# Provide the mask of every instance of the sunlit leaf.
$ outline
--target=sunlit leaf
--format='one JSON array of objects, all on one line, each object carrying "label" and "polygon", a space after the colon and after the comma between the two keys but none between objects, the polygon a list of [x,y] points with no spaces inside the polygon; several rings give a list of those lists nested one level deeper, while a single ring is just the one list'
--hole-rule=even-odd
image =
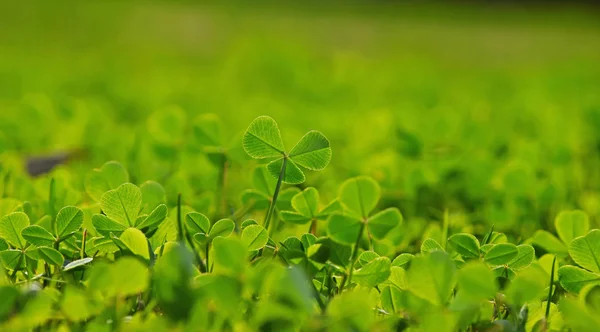
[{"label": "sunlit leaf", "polygon": [[290,158],[297,164],[310,170],[323,170],[330,162],[332,153],[329,142],[325,136],[321,133],[315,130],[307,132],[292,149],[289,154]]},{"label": "sunlit leaf", "polygon": [[353,213],[362,218],[367,218],[368,216],[375,207],[380,197],[380,186],[371,178],[363,176],[358,177],[347,180],[341,185],[339,192],[339,198],[341,203]]},{"label": "sunlit leaf", "polygon": [[260,116],[252,122],[246,131],[243,137],[243,146],[245,151],[253,158],[257,159],[281,156],[285,150],[279,129],[275,120],[267,116]]},{"label": "sunlit leaf", "polygon": [[360,232],[360,228],[363,227],[361,222],[353,217],[341,214],[335,214],[331,215],[328,220],[328,226],[327,230],[330,237],[335,241],[344,244],[354,244],[357,240],[357,238]]},{"label": "sunlit leaf", "polygon": [[451,245],[462,257],[467,258],[478,258],[480,253],[479,252],[479,241],[473,235],[465,233],[459,233],[451,236],[448,241]]},{"label": "sunlit leaf", "polygon": [[110,190],[118,188],[120,185],[129,181],[129,175],[126,169],[119,163],[115,161],[109,161],[102,166],[101,168],[92,170],[85,178],[84,182],[86,191],[91,198],[96,201],[99,202],[104,193]]},{"label": "sunlit leaf", "polygon": [[367,222],[369,233],[376,239],[381,240],[385,238],[388,233],[402,222],[402,216],[400,212],[397,208],[388,208],[368,218]]},{"label": "sunlit leaf", "polygon": [[391,273],[390,269],[391,265],[389,258],[385,257],[380,257],[374,259],[368,263],[358,270],[354,272],[353,279],[357,284],[369,287],[374,287],[379,284],[387,280]]},{"label": "sunlit leaf", "polygon": [[596,229],[589,232],[587,235],[576,238],[569,244],[569,253],[572,259],[579,265],[593,272],[600,273],[600,230]]},{"label": "sunlit leaf", "polygon": [[257,250],[262,248],[268,243],[269,237],[267,230],[263,227],[259,225],[248,225],[243,231],[241,235],[241,239],[248,248],[248,250]]},{"label": "sunlit leaf", "polygon": [[56,240],[54,236],[44,228],[40,226],[36,225],[32,225],[24,228],[21,232],[22,237],[28,242],[36,246],[52,246]]},{"label": "sunlit leaf", "polygon": [[142,201],[142,193],[138,187],[130,183],[126,183],[119,186],[117,189],[111,190],[103,194],[101,200],[101,207],[103,211],[109,218],[126,226],[134,226],[137,217],[141,207]]},{"label": "sunlit leaf", "polygon": [[79,230],[83,224],[84,219],[84,215],[82,210],[74,206],[68,206],[61,209],[58,213],[56,217],[56,234],[57,238],[61,239]]},{"label": "sunlit leaf", "polygon": [[127,247],[133,254],[138,255],[146,259],[149,259],[149,252],[147,240],[144,234],[139,230],[135,228],[127,228],[120,236],[119,238]]},{"label": "sunlit leaf", "polygon": [[518,248],[513,244],[507,243],[495,244],[485,255],[483,260],[490,265],[495,265],[495,266],[507,264],[518,256]]},{"label": "sunlit leaf", "polygon": [[29,225],[29,218],[25,213],[21,212],[14,212],[0,218],[0,237],[4,239],[13,246],[19,248],[23,248],[25,245],[25,240],[21,234],[22,230]]}]

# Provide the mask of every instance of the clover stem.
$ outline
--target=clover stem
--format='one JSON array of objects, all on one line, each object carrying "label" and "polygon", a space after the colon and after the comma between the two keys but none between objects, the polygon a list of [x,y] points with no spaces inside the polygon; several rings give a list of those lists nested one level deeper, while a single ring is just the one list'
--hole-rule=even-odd
[{"label": "clover stem", "polygon": [[210,242],[207,241],[205,248],[206,260],[206,264],[207,272],[210,272],[209,252],[210,248]]},{"label": "clover stem", "polygon": [[311,226],[310,227],[309,232],[314,235],[317,236],[317,219],[315,218],[313,218],[311,222]]},{"label": "clover stem", "polygon": [[56,219],[54,207],[55,199],[55,178],[51,178],[50,182],[49,191],[48,211],[49,211],[51,218],[51,229],[57,234],[56,222],[55,217]]},{"label": "clover stem", "polygon": [[178,235],[178,240],[181,245],[185,245],[186,240],[192,250],[194,256],[199,267],[201,273],[207,272],[206,266],[200,257],[196,249],[193,241],[189,233],[185,231],[182,221],[181,210],[181,194],[178,194],[177,207],[177,222],[179,230]]},{"label": "clover stem", "polygon": [[267,214],[265,218],[264,227],[268,232],[269,230],[269,226],[272,215],[275,209],[276,203],[280,190],[284,176],[286,168],[287,162],[287,156],[284,156],[283,159],[282,167],[278,178],[275,189]]},{"label": "clover stem", "polygon": [[227,158],[224,153],[222,156],[222,162],[219,168],[219,172],[217,185],[216,198],[218,196],[217,215],[221,216],[221,215],[225,210],[225,189],[228,163]]},{"label": "clover stem", "polygon": [[554,272],[556,260],[556,255],[553,260],[551,272],[550,277],[549,288],[547,302],[545,314],[545,319],[547,325],[548,317],[549,319],[550,309],[551,299],[553,291],[553,286]]},{"label": "clover stem", "polygon": [[355,245],[354,245],[351,257],[351,262],[348,273],[343,277],[341,287],[340,285],[339,293],[341,293],[342,292],[344,288],[346,283],[351,284],[351,280],[352,278],[354,265],[358,256],[358,252],[360,243],[360,241],[362,238],[366,225],[366,223],[364,220],[361,224]]}]

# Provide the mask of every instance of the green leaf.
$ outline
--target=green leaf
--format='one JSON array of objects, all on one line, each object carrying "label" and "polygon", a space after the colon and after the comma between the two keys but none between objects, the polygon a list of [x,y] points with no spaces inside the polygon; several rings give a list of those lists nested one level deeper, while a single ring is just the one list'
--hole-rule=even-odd
[{"label": "green leaf", "polygon": [[87,249],[88,253],[93,254],[97,251],[103,254],[108,254],[113,253],[119,250],[119,248],[114,242],[111,238],[102,238],[100,237],[93,240],[92,245],[88,244]]},{"label": "green leaf", "polygon": [[380,257],[375,259],[368,263],[358,270],[354,272],[353,277],[353,281],[360,285],[368,287],[374,287],[379,284],[387,280],[391,273],[391,261],[386,257]]},{"label": "green leaf", "polygon": [[302,215],[306,217],[312,218],[316,216],[318,211],[319,197],[319,193],[314,187],[310,187],[297,194],[292,198],[291,203],[293,208]]},{"label": "green leaf", "polygon": [[291,211],[280,211],[280,216],[284,221],[296,224],[305,224],[312,220],[311,219],[310,217],[306,217],[302,215],[299,213]]},{"label": "green leaf", "polygon": [[122,257],[112,264],[108,264],[101,262],[95,264],[90,270],[88,281],[88,292],[92,293],[97,292],[101,292],[108,298],[119,295],[122,296],[134,295],[144,291],[148,288],[150,274],[147,266],[134,257]]},{"label": "green leaf", "polygon": [[342,207],[340,203],[337,199],[335,199],[332,201],[318,213],[317,217],[320,219],[324,219],[328,218],[331,214],[342,211]]},{"label": "green leaf", "polygon": [[12,311],[15,304],[18,299],[20,294],[20,290],[16,288],[6,285],[2,285],[0,288],[0,297],[2,300],[0,303],[0,321],[4,321],[4,320]]},{"label": "green leaf", "polygon": [[0,238],[0,251],[3,251],[9,249],[9,245],[8,244],[4,239]]},{"label": "green leaf", "polygon": [[564,211],[558,214],[555,220],[555,224],[556,230],[560,238],[564,243],[568,245],[574,239],[578,237],[583,236],[587,234],[589,230],[589,217],[585,212],[578,210],[572,211]]},{"label": "green leaf", "polygon": [[487,266],[479,261],[471,261],[460,269],[458,279],[458,286],[463,295],[471,300],[476,301],[484,300],[495,296],[497,291],[497,287],[494,275]]},{"label": "green leaf", "polygon": [[403,294],[401,290],[396,287],[392,286],[386,286],[381,287],[381,302],[383,309],[390,313],[396,313],[402,310],[403,304],[404,303],[403,298]]},{"label": "green leaf", "polygon": [[223,146],[221,134],[221,125],[218,117],[214,114],[208,113],[210,114],[202,114],[197,117],[192,125],[192,129],[196,143],[200,146],[206,148],[217,148]]},{"label": "green leaf", "polygon": [[380,255],[373,251],[364,251],[359,255],[357,260],[356,263],[356,267],[360,268],[361,267],[367,264],[375,259],[380,257]]},{"label": "green leaf", "polygon": [[362,227],[362,222],[350,216],[345,215],[337,213],[331,215],[328,220],[327,230],[329,235],[331,239],[339,243],[346,244],[350,245],[356,242],[360,232],[360,228]]},{"label": "green leaf", "polygon": [[24,248],[26,242],[25,241],[21,234],[22,230],[29,225],[29,218],[25,213],[21,212],[14,212],[0,218],[0,237],[7,241],[11,245],[18,248]]},{"label": "green leaf", "polygon": [[275,120],[267,116],[259,116],[250,124],[243,137],[243,147],[247,154],[256,159],[268,158],[282,155],[285,149],[281,137],[279,129]]},{"label": "green leaf", "polygon": [[535,251],[533,247],[524,243],[523,245],[516,246],[518,250],[518,255],[512,261],[507,264],[512,269],[517,271],[525,269],[531,265],[535,257]]},{"label": "green leaf", "polygon": [[142,193],[142,203],[143,207],[142,211],[146,213],[150,212],[157,206],[161,204],[166,204],[167,202],[166,194],[165,190],[162,185],[154,181],[146,181],[140,185],[140,190]]},{"label": "green leaf", "polygon": [[166,204],[160,204],[146,217],[135,227],[141,229],[147,228],[152,229],[156,228],[164,221],[167,216],[168,210]]},{"label": "green leaf", "polygon": [[565,325],[568,326],[570,331],[585,332],[596,332],[600,330],[600,316],[595,312],[591,312],[590,308],[582,301],[580,299],[568,297],[565,297],[561,299],[559,306],[561,315],[566,323]]},{"label": "green leaf", "polygon": [[420,251],[422,254],[429,253],[436,251],[444,251],[443,247],[436,241],[434,239],[428,238],[421,244]]},{"label": "green leaf", "polygon": [[323,134],[314,130],[307,132],[292,149],[289,154],[290,158],[299,165],[313,171],[324,169],[329,163],[331,159],[332,153],[329,142]]},{"label": "green leaf", "polygon": [[74,287],[66,287],[63,294],[61,304],[61,311],[68,320],[72,322],[80,322],[86,320],[99,311],[99,307],[94,305],[82,290]]},{"label": "green leaf", "polygon": [[243,205],[246,206],[251,207],[258,210],[265,209],[269,206],[270,202],[270,197],[262,193],[255,190],[246,190],[242,192],[241,199]]},{"label": "green leaf", "polygon": [[[286,164],[284,175],[282,181],[289,184],[299,184],[305,182],[305,175],[291,159],[287,159]],[[279,178],[279,176],[283,166],[283,158],[280,158],[271,162],[267,165],[267,169],[271,175],[275,178]]]},{"label": "green leaf", "polygon": [[275,188],[276,184],[276,179],[270,173],[266,166],[262,165],[255,168],[252,175],[253,184],[256,189],[261,193],[268,196],[272,194]]},{"label": "green leaf", "polygon": [[391,273],[390,269],[392,264],[389,258],[385,257],[376,258],[355,272],[354,273],[353,281],[360,285],[368,287],[374,287],[387,280]]},{"label": "green leaf", "polygon": [[400,211],[396,208],[388,208],[368,218],[367,223],[368,229],[370,233],[375,239],[382,240],[390,231],[401,223],[403,219]]},{"label": "green leaf", "polygon": [[407,265],[416,257],[414,255],[406,253],[403,253],[395,258],[392,262],[392,266],[395,267],[401,267],[406,269]]},{"label": "green leaf", "polygon": [[353,213],[362,218],[366,219],[370,213],[375,208],[380,196],[380,187],[376,181],[369,177],[363,176],[356,177],[346,180],[341,186],[339,192],[339,199],[342,204]]},{"label": "green leaf", "polygon": [[447,253],[440,251],[434,251],[427,255],[415,257],[412,262],[410,268],[407,273],[407,279],[410,291],[419,297],[439,306],[444,305],[449,298],[457,281],[456,268],[454,263]]},{"label": "green leaf", "polygon": [[147,118],[146,124],[147,131],[158,143],[169,146],[174,146],[183,140],[184,132],[187,125],[187,118],[186,114],[179,106],[169,105],[150,114]]},{"label": "green leaf", "polygon": [[371,295],[364,289],[360,289],[350,292],[344,292],[338,296],[336,296],[328,303],[327,312],[330,324],[329,323],[326,330],[335,331],[369,331],[374,329],[373,323],[376,317],[373,313],[373,308],[377,305]]},{"label": "green leaf", "polygon": [[133,226],[140,210],[142,202],[142,195],[140,189],[136,186],[130,183],[126,183],[119,186],[117,189],[111,190],[103,194],[101,200],[101,207],[103,211],[109,218],[126,226]]},{"label": "green leaf", "polygon": [[495,244],[485,255],[483,260],[490,265],[495,265],[495,266],[507,264],[518,256],[518,248],[513,244],[507,243]]},{"label": "green leaf", "polygon": [[555,254],[561,257],[566,256],[568,252],[567,248],[563,242],[547,231],[543,230],[539,230],[534,233],[532,240],[532,244],[536,245],[542,248],[546,251],[550,253]]},{"label": "green leaf", "polygon": [[52,246],[56,240],[53,235],[44,228],[40,226],[36,225],[32,225],[24,228],[21,232],[22,237],[28,242],[36,246]]},{"label": "green leaf", "polygon": [[203,233],[207,234],[210,229],[210,222],[208,218],[203,214],[196,212],[191,212],[186,215],[185,221],[186,225],[192,234],[199,233]]},{"label": "green leaf", "polygon": [[540,269],[526,269],[528,270],[521,271],[512,281],[506,290],[506,297],[509,302],[519,307],[528,302],[537,298],[542,291],[548,286],[548,280],[544,271]]},{"label": "green leaf", "polygon": [[64,258],[62,254],[58,251],[50,247],[46,247],[42,246],[43,247],[38,247],[37,250],[38,254],[42,260],[51,265],[53,265],[61,267],[64,263]]},{"label": "green leaf", "polygon": [[115,161],[109,161],[102,166],[101,168],[92,170],[85,178],[84,182],[85,190],[92,199],[98,202],[100,201],[103,194],[108,191],[116,188],[122,184],[129,181],[129,176],[127,170],[119,163]]},{"label": "green leaf", "polygon": [[448,241],[454,249],[459,254],[464,258],[479,258],[479,251],[480,245],[478,240],[473,235],[465,233],[460,233],[451,236]]},{"label": "green leaf", "polygon": [[246,228],[247,226],[254,225],[258,225],[258,223],[253,219],[247,219],[242,222],[240,226],[241,226],[242,229]]},{"label": "green leaf", "polygon": [[221,219],[214,224],[210,230],[209,234],[208,235],[211,241],[217,237],[227,237],[232,233],[235,228],[235,223],[230,219]]},{"label": "green leaf", "polygon": [[61,209],[58,213],[56,217],[56,234],[57,238],[61,239],[79,230],[83,224],[84,218],[83,211],[78,208],[74,206],[68,206]]},{"label": "green leaf", "polygon": [[97,232],[102,235],[106,237],[110,237],[111,232],[118,237],[127,227],[124,225],[115,221],[104,215],[98,214],[92,215],[92,223]]},{"label": "green leaf", "polygon": [[208,240],[208,238],[206,234],[204,233],[197,233],[193,235],[193,239],[200,244],[205,245]]},{"label": "green leaf", "polygon": [[243,271],[247,263],[246,262],[247,252],[248,248],[238,238],[234,237],[225,238],[223,237],[218,237],[213,242],[214,264],[214,273],[222,273],[228,275],[237,275]]},{"label": "green leaf", "polygon": [[2,266],[7,269],[13,270],[17,270],[21,269],[25,267],[24,260],[25,262],[25,257],[21,250],[14,249],[11,249],[0,252],[0,261]]},{"label": "green leaf", "polygon": [[559,281],[562,287],[569,292],[575,293],[579,293],[581,289],[588,285],[593,284],[600,284],[600,274],[593,273],[577,267],[569,265],[565,265],[558,269],[558,275]]},{"label": "green leaf", "polygon": [[387,283],[397,287],[403,290],[407,290],[408,287],[406,279],[406,270],[400,267],[396,266],[391,266],[390,270],[391,272],[390,276],[387,281]]},{"label": "green leaf", "polygon": [[144,234],[139,230],[135,228],[127,228],[121,235],[119,238],[127,247],[133,254],[138,255],[146,259],[149,259],[149,250],[147,240]]},{"label": "green leaf", "polygon": [[248,225],[242,232],[241,239],[246,245],[250,251],[257,250],[261,249],[268,243],[269,237],[267,230],[263,227],[259,225]]},{"label": "green leaf", "polygon": [[572,259],[579,265],[593,272],[600,273],[600,230],[594,229],[585,236],[582,236],[574,239],[569,246],[569,253]]},{"label": "green leaf", "polygon": [[85,257],[87,258],[84,258],[73,261],[70,263],[64,266],[63,271],[68,271],[76,269],[82,266],[84,266],[92,262],[94,258],[90,257]]}]

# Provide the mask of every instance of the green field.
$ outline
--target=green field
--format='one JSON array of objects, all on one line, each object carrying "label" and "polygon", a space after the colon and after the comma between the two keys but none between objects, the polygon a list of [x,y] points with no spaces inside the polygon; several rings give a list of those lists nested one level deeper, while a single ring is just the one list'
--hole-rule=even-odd
[{"label": "green field", "polygon": [[[600,55],[599,8],[567,5],[363,3],[330,4],[220,3],[117,1],[44,3],[0,4],[0,273],[0,329],[18,331],[202,330],[465,331],[600,331]],[[70,158],[45,174],[30,176],[26,167],[33,157],[66,155]],[[265,115],[277,121],[286,154],[282,155],[275,125]],[[283,155],[287,167],[281,172],[282,162],[268,164]]]}]

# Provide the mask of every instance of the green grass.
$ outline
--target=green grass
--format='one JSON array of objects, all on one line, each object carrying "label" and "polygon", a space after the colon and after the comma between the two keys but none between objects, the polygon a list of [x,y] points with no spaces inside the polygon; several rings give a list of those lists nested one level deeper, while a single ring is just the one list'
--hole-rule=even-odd
[{"label": "green grass", "polygon": [[[322,204],[340,197],[339,185],[350,178],[363,175],[372,177],[382,189],[377,211],[399,207],[405,224],[391,233],[391,244],[362,244],[364,249],[373,249],[383,257],[355,261],[379,270],[400,253],[416,253],[423,250],[422,243],[453,252],[445,245],[451,234],[470,233],[478,238],[460,237],[484,257],[485,236],[492,226],[513,244],[534,244],[536,265],[546,253],[562,253],[560,265],[577,263],[591,271],[577,270],[573,274],[598,272],[566,255],[569,239],[545,246],[537,231],[556,232],[554,220],[562,211],[582,209],[590,225],[577,234],[599,227],[600,207],[600,27],[596,7],[550,5],[377,3],[367,7],[359,2],[302,5],[193,3],[189,2],[64,2],[60,5],[34,2],[0,5],[0,196],[31,204],[28,214],[32,224],[70,204],[85,210],[84,227],[93,228],[92,215],[99,213],[98,197],[90,196],[85,174],[111,160],[119,161],[127,170],[128,180],[138,185],[150,180],[163,184],[170,218],[174,219],[178,193],[182,194],[184,217],[192,210],[206,214],[213,221],[231,217],[239,226],[246,217],[262,222],[275,187],[251,170],[263,162],[251,161],[242,150],[242,133],[255,118],[265,114],[277,120],[287,152],[308,130],[317,130],[327,136],[333,152],[330,164],[321,172],[306,172],[306,181],[297,188],[317,187]],[[223,133],[219,147],[227,149],[228,162],[225,168],[196,141],[195,127],[199,114],[217,114]],[[27,156],[77,150],[75,158],[48,174],[31,180],[22,168]],[[290,226],[276,214],[269,229],[269,247],[306,232],[309,226]],[[241,193],[251,187],[267,206],[261,211],[250,211]],[[537,275],[524,273],[506,293],[518,305],[521,288]],[[338,307],[343,300],[359,302],[351,291],[324,304],[338,314],[349,314]],[[292,185],[282,185],[282,205],[273,204],[274,210],[291,210]],[[225,257],[239,249],[239,243],[216,240],[215,250]],[[353,233],[330,237],[354,245],[353,257],[358,255],[362,237]],[[419,269],[450,262],[445,257],[426,256],[417,259]],[[201,262],[212,243],[201,241],[195,259]],[[254,227],[248,237],[264,238],[262,229]],[[417,287],[416,293],[427,299],[429,290]],[[440,305],[446,295],[445,289],[433,301]],[[372,280],[359,273],[358,279],[371,286]],[[163,245],[162,239],[149,240],[154,248]],[[141,232],[129,233],[136,246]],[[579,308],[573,303],[565,305],[567,312]],[[117,187],[109,185],[95,195]]]}]

